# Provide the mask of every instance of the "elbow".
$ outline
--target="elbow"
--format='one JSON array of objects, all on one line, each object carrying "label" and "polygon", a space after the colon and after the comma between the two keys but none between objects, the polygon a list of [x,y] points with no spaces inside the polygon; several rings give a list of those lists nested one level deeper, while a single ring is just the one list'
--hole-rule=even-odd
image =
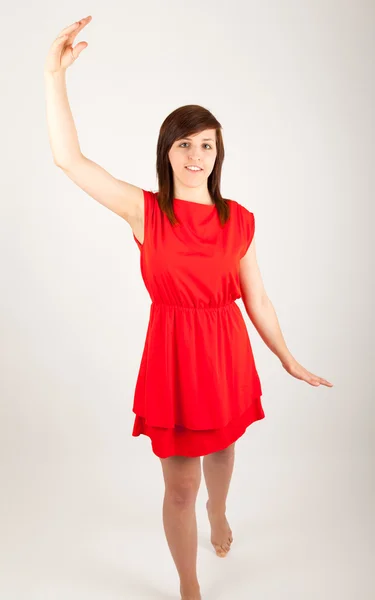
[{"label": "elbow", "polygon": [[253,312],[258,312],[264,310],[270,304],[270,300],[266,293],[264,293],[253,296],[249,302],[250,310]]},{"label": "elbow", "polygon": [[78,161],[82,159],[83,157],[82,153],[79,154],[74,156],[75,157],[70,157],[69,160],[59,160],[55,158],[54,159],[54,165],[65,171],[67,171],[71,169],[72,165],[76,165]]},{"label": "elbow", "polygon": [[53,162],[55,166],[60,168],[62,169],[64,168],[63,161],[60,161],[54,157],[53,158]]}]

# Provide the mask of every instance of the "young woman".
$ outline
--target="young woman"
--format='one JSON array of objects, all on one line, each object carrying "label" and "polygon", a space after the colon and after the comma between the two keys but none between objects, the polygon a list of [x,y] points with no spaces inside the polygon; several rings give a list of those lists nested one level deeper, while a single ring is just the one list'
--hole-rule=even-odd
[{"label": "young woman", "polygon": [[224,151],[220,122],[202,106],[190,105],[178,108],[167,117],[161,127],[157,147],[158,192],[148,191],[115,178],[81,153],[66,91],[65,73],[88,44],[80,41],[73,49],[74,38],[91,20],[90,16],[63,29],[50,48],[45,65],[46,104],[50,143],[55,163],[74,182],[96,200],[124,219],[130,226],[139,249],[142,276],[151,298],[150,318],[134,396],[133,410],[135,414],[133,436],[145,435],[150,437],[153,452],[160,458],[165,485],[163,520],[167,541],[180,578],[180,592],[183,600],[201,599],[196,567],[197,551],[197,530],[195,503],[201,479],[201,455],[208,494],[207,511],[211,526],[211,542],[218,556],[225,557],[234,538],[226,517],[226,501],[234,463],[234,444],[249,425],[265,417],[261,402],[262,391],[245,322],[235,300],[242,298],[248,315],[265,343],[278,357],[284,369],[293,376],[315,386],[333,386],[330,382],[309,372],[291,355],[284,341],[273,306],[265,291],[256,259],[254,234],[255,222],[253,213],[236,201],[222,198],[219,190]]}]

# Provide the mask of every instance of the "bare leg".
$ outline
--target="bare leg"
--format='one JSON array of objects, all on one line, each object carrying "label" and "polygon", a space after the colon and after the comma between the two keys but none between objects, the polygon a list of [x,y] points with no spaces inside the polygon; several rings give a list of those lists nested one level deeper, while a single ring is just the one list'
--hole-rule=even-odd
[{"label": "bare leg", "polygon": [[195,508],[196,500],[201,480],[201,457],[191,458],[180,456],[173,456],[161,460],[165,485],[165,493],[163,505],[163,523],[168,545],[180,577],[180,591],[182,600],[201,600],[200,588],[197,576],[197,524]]},{"label": "bare leg", "polygon": [[223,450],[203,456],[203,470],[208,493],[208,498],[206,506],[211,526],[211,542],[215,549],[216,553],[219,557],[225,557],[231,546],[233,539],[232,532],[226,517],[226,501],[233,470],[235,454],[235,445],[234,443]]}]

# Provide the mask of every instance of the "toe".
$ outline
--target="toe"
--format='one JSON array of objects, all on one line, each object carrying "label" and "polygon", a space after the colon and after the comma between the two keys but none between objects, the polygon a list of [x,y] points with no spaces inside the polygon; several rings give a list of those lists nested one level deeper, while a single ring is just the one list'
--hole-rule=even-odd
[{"label": "toe", "polygon": [[222,546],[216,545],[214,545],[216,553],[219,557],[223,557],[226,556],[227,553]]}]

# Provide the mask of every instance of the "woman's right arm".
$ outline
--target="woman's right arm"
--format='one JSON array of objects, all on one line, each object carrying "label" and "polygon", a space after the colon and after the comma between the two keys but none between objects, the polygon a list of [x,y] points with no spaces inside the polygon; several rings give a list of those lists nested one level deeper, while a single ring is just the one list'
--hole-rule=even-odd
[{"label": "woman's right arm", "polygon": [[143,227],[143,192],[141,188],[115,178],[103,168],[82,154],[67,94],[66,81],[66,70],[78,57],[81,51],[87,46],[87,42],[80,42],[73,48],[73,41],[82,28],[91,21],[91,15],[63,29],[52,45],[48,53],[44,69],[44,73],[46,100],[46,110],[49,139],[54,162],[77,185],[97,201],[126,220],[136,232],[139,240]]}]

